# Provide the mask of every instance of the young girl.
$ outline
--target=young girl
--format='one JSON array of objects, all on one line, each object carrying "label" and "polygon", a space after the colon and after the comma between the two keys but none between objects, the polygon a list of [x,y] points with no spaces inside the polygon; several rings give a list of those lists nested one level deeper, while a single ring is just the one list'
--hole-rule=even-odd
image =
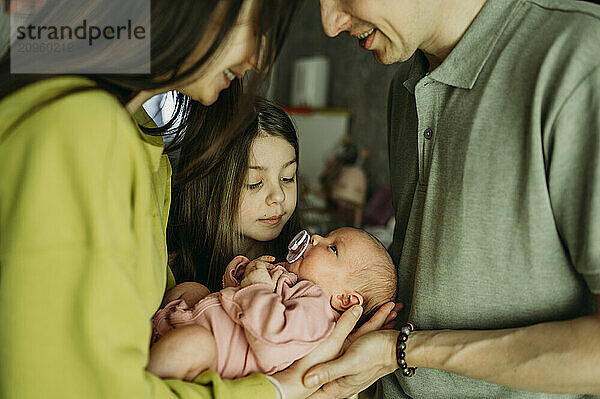
[{"label": "young girl", "polygon": [[[295,211],[297,198],[298,142],[295,129],[289,117],[279,106],[265,99],[257,98],[255,102],[255,117],[242,133],[233,140],[225,152],[222,161],[209,173],[194,181],[182,184],[174,198],[168,234],[172,261],[171,266],[178,281],[197,281],[203,283],[212,291],[220,289],[224,266],[236,255],[241,253],[252,259],[267,253],[282,261],[287,251],[287,245],[299,229]],[[183,152],[181,160],[184,165],[189,161],[190,154]]]}]

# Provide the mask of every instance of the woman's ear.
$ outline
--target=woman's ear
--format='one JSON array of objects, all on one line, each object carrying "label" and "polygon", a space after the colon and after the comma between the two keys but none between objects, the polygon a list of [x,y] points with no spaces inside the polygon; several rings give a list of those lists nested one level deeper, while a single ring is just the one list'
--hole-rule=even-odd
[{"label": "woman's ear", "polygon": [[339,293],[333,294],[330,300],[330,305],[335,309],[341,312],[343,312],[348,309],[355,305],[363,305],[363,299],[362,295],[355,291],[350,292]]}]

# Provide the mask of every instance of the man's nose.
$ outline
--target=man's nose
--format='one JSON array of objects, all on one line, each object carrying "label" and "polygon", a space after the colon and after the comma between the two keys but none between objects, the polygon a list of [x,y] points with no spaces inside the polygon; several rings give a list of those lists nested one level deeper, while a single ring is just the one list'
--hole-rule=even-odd
[{"label": "man's nose", "polygon": [[321,19],[323,28],[326,35],[330,37],[335,37],[341,32],[348,29],[350,25],[351,16],[339,7],[339,0],[320,0]]}]

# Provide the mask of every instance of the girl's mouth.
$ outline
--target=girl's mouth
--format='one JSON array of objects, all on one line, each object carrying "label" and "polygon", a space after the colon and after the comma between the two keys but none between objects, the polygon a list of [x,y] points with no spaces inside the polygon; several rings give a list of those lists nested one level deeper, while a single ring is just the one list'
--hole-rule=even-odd
[{"label": "girl's mouth", "polygon": [[275,226],[279,224],[281,222],[282,218],[283,215],[278,215],[271,217],[267,218],[263,218],[259,219],[260,222],[265,224],[269,226]]}]

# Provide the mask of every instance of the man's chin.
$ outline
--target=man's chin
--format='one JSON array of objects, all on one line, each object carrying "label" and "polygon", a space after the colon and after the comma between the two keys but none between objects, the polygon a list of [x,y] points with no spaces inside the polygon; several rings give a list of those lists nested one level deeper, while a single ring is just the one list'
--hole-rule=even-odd
[{"label": "man's chin", "polygon": [[377,56],[377,54],[374,54],[374,57],[377,62],[384,65],[391,65],[399,61]]},{"label": "man's chin", "polygon": [[381,64],[386,65],[391,65],[397,63],[405,62],[406,60],[410,59],[410,56],[406,57],[390,54],[386,54],[385,52],[377,51],[373,51],[373,56],[376,61]]}]

